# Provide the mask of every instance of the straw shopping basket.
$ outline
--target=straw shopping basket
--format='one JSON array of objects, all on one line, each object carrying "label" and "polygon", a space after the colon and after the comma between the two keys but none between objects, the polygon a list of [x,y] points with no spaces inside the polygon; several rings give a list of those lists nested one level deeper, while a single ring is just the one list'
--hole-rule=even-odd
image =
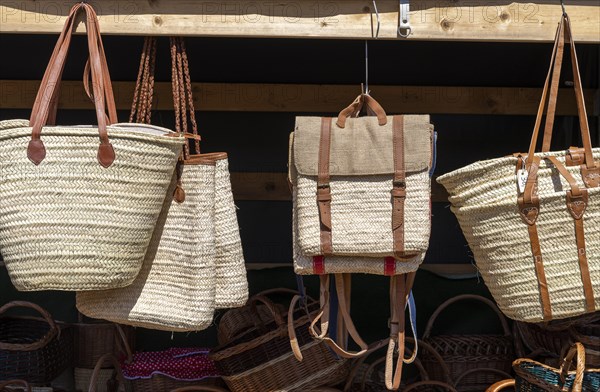
[{"label": "straw shopping basket", "polygon": [[[222,374],[224,380],[233,392],[303,391],[313,387],[336,385],[347,377],[349,362],[337,359],[324,343],[313,340],[308,331],[310,320],[310,314],[303,314],[304,310],[297,310],[291,305],[286,321],[275,304],[265,296],[252,296],[247,306],[252,310],[253,326],[241,332],[231,342],[212,351],[211,357]],[[290,330],[295,335],[303,360],[299,363],[290,345]],[[257,308],[260,303],[270,311],[269,318],[265,320],[259,319]],[[318,304],[313,302],[308,304],[309,312],[318,312]]]},{"label": "straw shopping basket", "polygon": [[[111,125],[117,123],[115,104],[95,12],[89,4],[80,1],[71,9],[43,79],[34,104],[30,121],[22,120],[0,121],[0,180],[3,185],[0,189],[0,249],[13,284],[18,290],[27,291],[52,289],[78,291],[107,289],[129,285],[139,272],[184,140],[166,129],[140,126],[124,128]],[[62,71],[77,16],[82,10],[87,16],[87,31],[94,100],[98,126],[51,126],[56,105]]]},{"label": "straw shopping basket", "polygon": [[[543,91],[542,98],[528,153],[479,162],[442,176],[437,179],[449,191],[452,209],[473,252],[479,271],[503,313],[513,319],[526,322],[538,322],[571,317],[600,310],[600,187],[600,150],[592,147],[577,59],[568,16],[563,14],[557,32],[552,62]],[[565,39],[570,43],[576,97],[584,149],[572,148],[568,151],[550,152],[556,98]],[[552,81],[542,152],[535,152],[553,68],[556,76]]]},{"label": "straw shopping basket", "polygon": [[[49,313],[37,305],[29,302],[19,301],[13,301],[0,307],[0,380],[21,379],[33,384],[42,384],[50,382],[72,364],[73,344],[72,329],[64,324],[54,321]],[[9,310],[15,308],[28,308],[34,310],[43,317],[39,318],[21,316],[11,316],[4,314]]]}]

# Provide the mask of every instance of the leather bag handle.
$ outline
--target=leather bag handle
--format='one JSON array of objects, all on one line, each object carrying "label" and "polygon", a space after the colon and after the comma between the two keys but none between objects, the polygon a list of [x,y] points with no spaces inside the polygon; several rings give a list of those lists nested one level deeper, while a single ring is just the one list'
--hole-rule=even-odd
[{"label": "leather bag handle", "polygon": [[477,301],[486,305],[495,312],[499,319],[505,336],[512,336],[512,333],[504,316],[493,302],[487,298],[476,295],[469,294],[465,294],[450,298],[441,304],[430,317],[423,335],[424,340],[430,337],[433,327],[435,321],[440,314],[444,310],[454,303],[468,300],[471,301]]},{"label": "leather bag handle", "polygon": [[348,117],[357,117],[365,104],[366,104],[367,108],[371,114],[377,116],[379,125],[384,126],[387,122],[387,116],[385,111],[381,105],[373,98],[367,94],[361,94],[347,107],[339,113],[336,123],[339,128],[344,128]]},{"label": "leather bag handle", "polygon": [[32,351],[40,349],[44,347],[52,341],[55,337],[59,336],[60,331],[52,317],[45,309],[33,303],[25,301],[12,301],[0,307],[0,315],[6,313],[9,309],[18,308],[27,308],[32,309],[39,313],[48,324],[50,328],[48,332],[41,338],[38,341],[28,344],[10,343],[0,342],[0,350],[15,351]]},{"label": "leather bag handle", "polygon": [[[600,163],[594,161],[592,149],[592,145],[581,79],[575,45],[570,20],[567,14],[563,14],[558,27],[549,71],[545,82],[529,149],[526,163],[529,167],[533,162],[543,114],[548,96],[549,87],[553,71],[558,65],[559,69],[562,62],[564,43],[570,44],[570,49],[573,72],[575,96],[577,104],[581,135],[583,143],[584,153],[584,163],[581,167],[586,170],[593,170],[595,173],[584,173],[584,177],[587,177],[586,185],[590,183],[590,178],[600,174]],[[550,90],[549,110],[545,132],[542,152],[549,151],[552,132],[552,126],[554,119],[554,110],[556,103],[557,85],[560,74],[558,71],[554,76],[553,86]],[[600,180],[596,178],[592,183],[598,183]]]},{"label": "leather bag handle", "polygon": [[[89,4],[82,2],[73,6],[65,24],[66,28],[62,32],[41,83],[32,112],[30,123],[32,134],[27,150],[28,158],[36,165],[40,164],[46,156],[46,149],[40,137],[42,129],[47,122],[52,103],[57,97],[56,92],[59,86],[69,48],[75,20],[78,13],[82,10],[86,13],[86,20],[87,34],[94,94],[94,101],[98,123],[98,129],[100,141],[97,156],[98,162],[105,168],[109,167],[115,159],[114,149],[110,143],[106,128],[108,124],[105,109],[105,94],[103,72],[103,59],[99,52],[101,38],[97,29],[97,16],[94,10]],[[49,95],[51,99],[45,99]]]}]

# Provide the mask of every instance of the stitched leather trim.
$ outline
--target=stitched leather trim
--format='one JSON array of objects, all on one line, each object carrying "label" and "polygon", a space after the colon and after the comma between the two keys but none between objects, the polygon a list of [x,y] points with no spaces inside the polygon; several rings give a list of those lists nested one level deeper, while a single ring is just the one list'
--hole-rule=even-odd
[{"label": "stitched leather trim", "polygon": [[317,183],[317,202],[319,210],[320,224],[321,252],[323,256],[328,256],[332,254],[332,234],[331,211],[331,202],[330,179],[329,165],[330,161],[331,133],[331,118],[322,118],[321,134],[319,150],[319,167]]},{"label": "stitched leather trim", "polygon": [[394,172],[393,187],[391,192],[392,196],[392,220],[393,242],[394,256],[399,257],[404,256],[404,208],[406,197],[406,178],[404,156],[404,116],[393,116],[393,138],[394,160]]}]

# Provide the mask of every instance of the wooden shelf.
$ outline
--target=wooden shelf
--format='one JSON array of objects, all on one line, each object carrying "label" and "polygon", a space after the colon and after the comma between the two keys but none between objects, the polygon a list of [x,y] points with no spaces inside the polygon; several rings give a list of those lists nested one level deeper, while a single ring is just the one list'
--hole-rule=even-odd
[{"label": "wooden shelf", "polygon": [[[207,83],[206,83],[193,83],[195,108],[201,111],[233,111],[315,113],[336,113],[354,99],[359,92],[359,86],[351,85]],[[390,113],[447,114],[532,115],[536,113],[541,95],[541,89],[535,88],[435,86],[383,86],[371,85],[373,95]],[[28,109],[32,107],[39,86],[40,80],[0,80],[0,109]],[[64,109],[93,109],[92,101],[85,95],[81,81],[65,81],[61,85],[60,107]],[[135,82],[113,82],[117,109],[130,110]],[[171,83],[158,81],[155,85],[155,96],[154,110],[173,110]],[[570,90],[560,93],[557,109],[557,115],[577,115],[577,110],[574,95]],[[595,104],[600,97],[594,90],[586,90],[586,102],[590,115],[600,104]]]},{"label": "wooden shelf", "polygon": [[[291,201],[291,194],[288,185],[286,173],[272,173],[258,172],[254,173],[244,172],[232,172],[231,179],[234,199],[239,200],[281,201]],[[448,202],[448,195],[445,189],[434,180],[432,182],[432,202]]]},{"label": "wooden shelf", "polygon": [[[235,37],[320,38],[343,39],[370,39],[375,37],[376,21],[372,1],[356,0],[341,0],[321,1],[317,0],[271,1],[261,2],[234,0],[96,0],[90,2],[99,14],[102,33],[124,35],[167,35]],[[549,42],[553,40],[557,23],[562,12],[559,1],[526,1],[508,2],[504,0],[474,1],[470,0],[410,0],[412,33],[407,40],[445,40]],[[59,33],[73,1],[57,2],[53,0],[0,0],[0,32],[5,33]],[[567,8],[572,20],[576,42],[600,43],[600,15],[598,3],[593,1],[570,1]],[[381,20],[379,39],[401,39],[398,34],[398,0],[376,0]],[[84,29],[81,23],[77,30]]]}]

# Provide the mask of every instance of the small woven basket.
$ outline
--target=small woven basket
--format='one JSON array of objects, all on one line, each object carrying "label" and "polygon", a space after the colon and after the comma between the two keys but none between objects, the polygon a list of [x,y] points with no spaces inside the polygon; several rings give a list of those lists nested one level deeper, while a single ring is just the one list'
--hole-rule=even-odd
[{"label": "small woven basket", "polygon": [[[457,388],[459,392],[475,391],[479,392],[500,379],[497,373],[486,371],[473,371],[483,369],[495,369],[505,374],[510,373],[512,360],[515,358],[512,334],[506,320],[493,302],[483,297],[475,295],[460,295],[446,301],[437,308],[430,318],[423,336],[423,341],[431,345],[443,359],[443,362],[448,366],[453,386],[459,379],[461,384]],[[450,305],[465,300],[482,302],[496,313],[504,331],[504,335],[443,335],[431,336],[433,325],[438,315]],[[439,365],[439,361],[426,351],[423,357],[423,364],[432,380],[446,381]]]},{"label": "small woven basket", "polygon": [[[600,391],[600,369],[585,369],[585,347],[580,343],[575,343],[570,349],[562,363],[560,368],[554,368],[529,359],[518,359],[512,364],[516,375],[516,390],[520,392],[572,391],[591,392],[596,392]],[[569,371],[573,360],[576,355],[576,371]]]},{"label": "small woven basket", "polygon": [[[4,305],[0,309],[0,380],[23,379],[32,384],[44,384],[50,382],[72,364],[73,342],[72,328],[54,321],[49,313],[37,305],[29,302],[19,301],[14,301]],[[19,316],[9,316],[4,314],[11,308],[27,308],[32,309],[41,314],[42,318]]]},{"label": "small woven basket", "polygon": [[[231,342],[214,350],[210,355],[232,392],[262,392],[283,390],[290,391],[305,391],[311,388],[336,385],[346,379],[351,362],[337,359],[323,342],[313,341],[308,332],[308,325],[311,319],[311,313],[293,320],[294,317],[288,317],[288,325],[274,303],[265,296],[254,296],[248,301],[252,317],[252,321],[246,321],[246,325],[256,325],[241,333]],[[304,358],[302,362],[298,362],[291,349],[288,332],[288,328],[293,328],[296,332],[300,349]],[[270,320],[260,320],[257,316],[259,302],[270,310]],[[308,309],[314,313],[318,311],[318,304],[308,304]]]},{"label": "small woven basket", "polygon": [[[105,354],[109,353],[116,356],[120,352],[119,335],[117,330],[114,324],[98,320],[88,321],[84,321],[82,315],[80,314],[78,323],[74,324],[74,365],[76,368],[89,369],[93,369],[100,358]],[[127,340],[129,348],[135,346],[135,331],[132,327],[121,326]]]}]

